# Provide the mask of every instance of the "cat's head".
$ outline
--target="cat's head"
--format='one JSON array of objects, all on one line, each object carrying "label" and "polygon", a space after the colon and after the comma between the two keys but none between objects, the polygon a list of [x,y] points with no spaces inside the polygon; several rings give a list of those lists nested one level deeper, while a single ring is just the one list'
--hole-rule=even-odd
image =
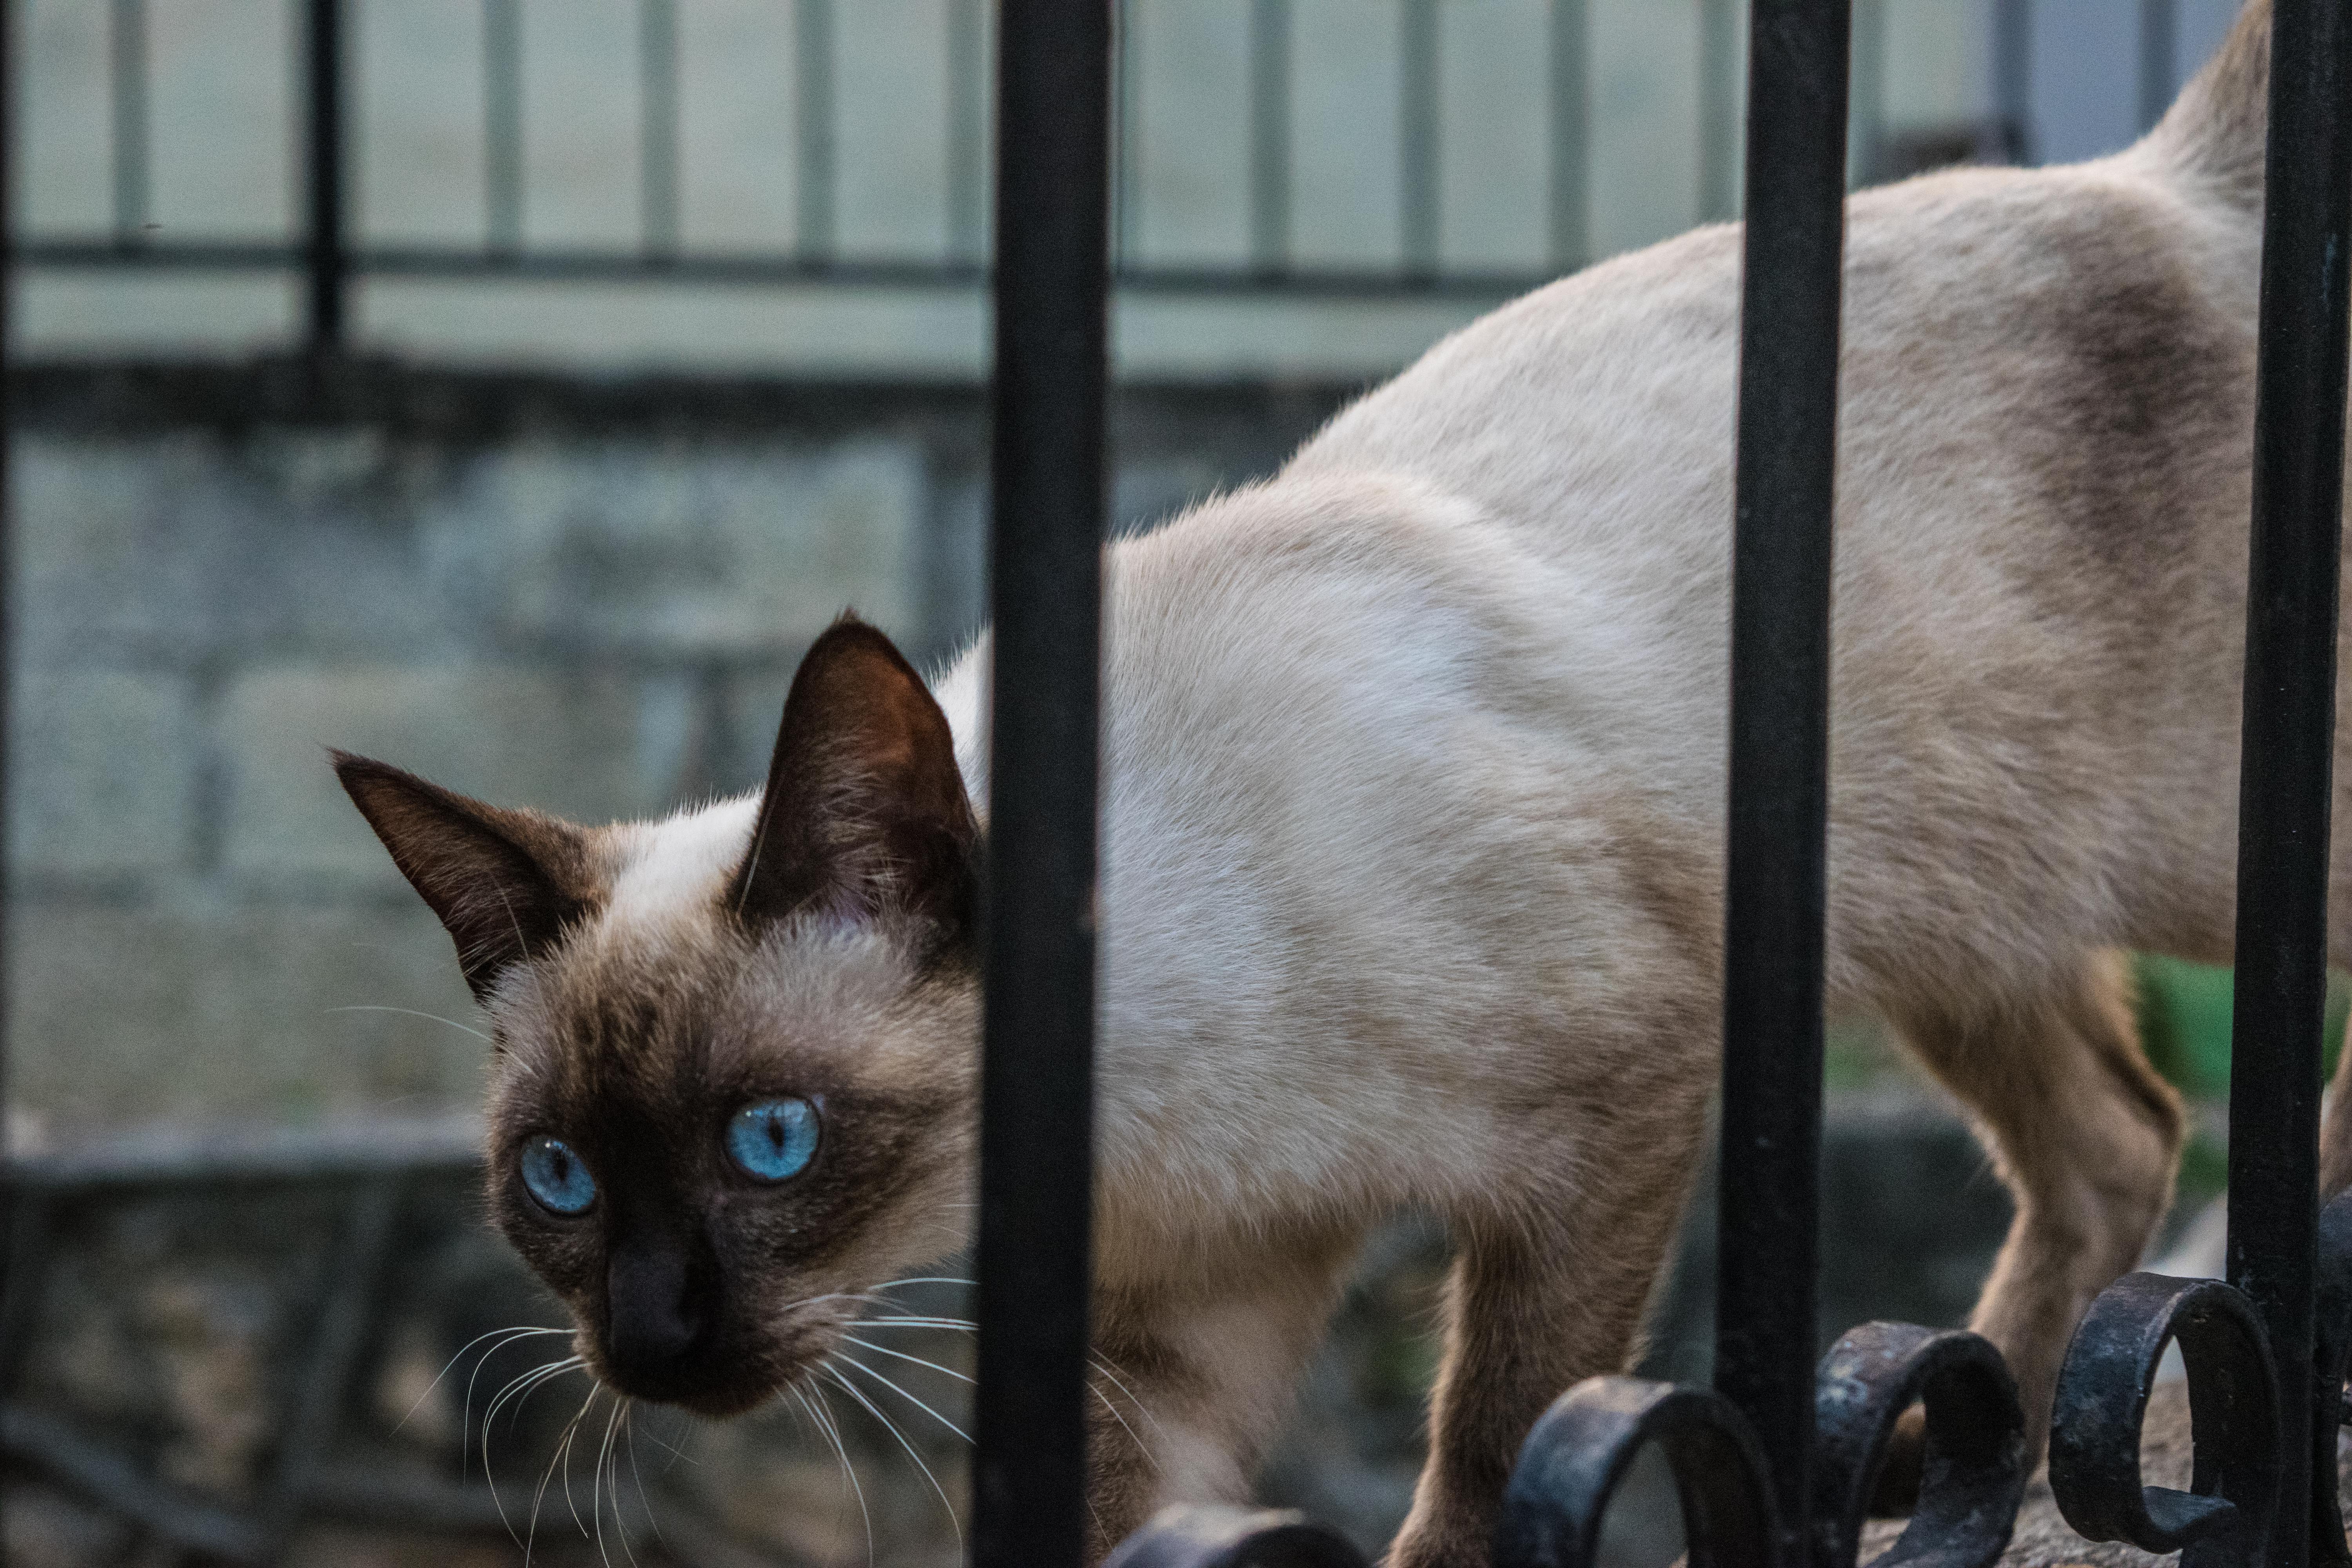
[{"label": "cat's head", "polygon": [[571,1308],[590,1367],[625,1393],[722,1415],[756,1405],[829,1350],[873,1289],[961,1242],[971,1160],[978,826],[955,760],[949,722],[918,676],[880,632],[846,617],[815,643],[794,677],[763,795],[652,823],[589,827],[467,799],[382,763],[337,752],[337,774],[402,871],[446,925],[494,1036],[487,1156],[490,1213],[519,1252]]}]

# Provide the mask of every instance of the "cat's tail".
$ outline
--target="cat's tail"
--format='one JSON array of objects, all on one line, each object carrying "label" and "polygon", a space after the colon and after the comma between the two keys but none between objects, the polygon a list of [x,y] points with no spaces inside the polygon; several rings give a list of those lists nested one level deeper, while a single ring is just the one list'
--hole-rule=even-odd
[{"label": "cat's tail", "polygon": [[2221,199],[2252,211],[2259,211],[2263,198],[2272,27],[2272,0],[2249,0],[2221,48],[2184,89],[2172,107],[2147,139],[2147,149],[2169,164],[2179,175],[2204,187]]}]

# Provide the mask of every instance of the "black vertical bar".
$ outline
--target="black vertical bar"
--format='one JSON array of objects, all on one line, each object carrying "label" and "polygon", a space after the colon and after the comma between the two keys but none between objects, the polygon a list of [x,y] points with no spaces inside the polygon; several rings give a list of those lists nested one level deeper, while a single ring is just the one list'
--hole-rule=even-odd
[{"label": "black vertical bar", "polygon": [[1848,0],[1756,0],[1751,12],[1745,239],[1731,617],[1730,731],[1717,1384],[1749,1418],[1771,1459],[1790,1563],[1803,1562],[1810,1509],[1808,1463],[1813,1424],[1832,538],[1850,24]]},{"label": "black vertical bar", "polygon": [[2032,104],[2032,0],[1993,0],[1990,65],[1996,110],[2011,159],[2020,164],[2031,163],[2034,157]]},{"label": "black vertical bar", "polygon": [[1288,267],[1290,247],[1292,107],[1292,23],[1290,0],[1253,0],[1251,28],[1249,131],[1251,263],[1259,273],[1279,273]]},{"label": "black vertical bar", "polygon": [[985,244],[986,158],[985,86],[989,79],[989,62],[983,56],[983,0],[948,0],[948,75],[950,97],[948,135],[950,248],[955,261],[968,263],[982,259]]},{"label": "black vertical bar", "polygon": [[1440,257],[1441,198],[1439,188],[1439,19],[1434,0],[1402,0],[1400,23],[1400,237],[1403,269],[1409,277],[1426,279],[1436,274]]},{"label": "black vertical bar", "polygon": [[1549,255],[1553,268],[1564,271],[1582,265],[1590,258],[1589,199],[1590,147],[1589,31],[1586,0],[1552,0],[1549,16]]},{"label": "black vertical bar", "polygon": [[143,243],[150,209],[149,170],[150,144],[146,10],[144,0],[113,0],[110,9],[109,63],[112,216],[115,244],[125,247]]},{"label": "black vertical bar", "polygon": [[1085,1395],[1088,1352],[1100,571],[1104,506],[1110,8],[1103,0],[1007,0],[1000,17],[992,520],[993,634],[988,920],[985,949],[973,1554],[975,1568],[1076,1568],[1086,1555]]},{"label": "black vertical bar", "polygon": [[833,0],[795,0],[796,211],[797,248],[803,260],[814,263],[830,262],[835,256],[835,160]]},{"label": "black vertical bar", "polygon": [[1108,0],[1112,19],[1109,223],[1111,275],[1115,279],[1134,258],[1140,208],[1141,185],[1138,174],[1139,120],[1135,67],[1136,37],[1133,0]]},{"label": "black vertical bar", "polygon": [[310,352],[320,356],[340,351],[346,335],[347,272],[341,0],[308,0],[306,34],[308,144],[307,335]]},{"label": "black vertical bar", "polygon": [[[11,780],[16,624],[13,613],[15,547],[12,478],[16,236],[15,215],[18,51],[16,6],[0,0],[0,1169],[10,1156],[7,1128],[11,1082],[10,1069],[9,908],[5,890],[14,884],[5,859],[9,825],[6,807],[13,792],[4,786]],[[9,1324],[0,1321],[0,1383],[5,1383]],[[13,1201],[5,1217],[13,1233],[17,1218]],[[5,1281],[0,1281],[0,1304],[8,1299]]]},{"label": "black vertical bar", "polygon": [[[54,1244],[58,1205],[52,1194],[19,1178],[12,1167],[0,1163],[0,1191],[5,1194],[5,1225],[0,1226],[0,1400],[13,1394],[20,1384],[38,1321],[42,1281]],[[8,1154],[5,1127],[0,1127],[0,1161]]]},{"label": "black vertical bar", "polygon": [[[17,88],[17,6],[0,0],[0,785],[12,781],[14,683],[16,644],[12,464],[14,421],[13,333],[16,281],[15,217]],[[47,1204],[13,1176],[8,1110],[11,1104],[9,931],[13,912],[5,891],[14,885],[6,862],[7,804],[14,791],[0,787],[0,1395],[11,1393],[23,1365],[50,1215]]]},{"label": "black vertical bar", "polygon": [[1737,154],[1736,120],[1738,109],[1737,74],[1740,0],[1700,0],[1700,175],[1699,216],[1702,222],[1729,219],[1737,210],[1733,172]]},{"label": "black vertical bar", "polygon": [[1871,183],[1877,175],[1885,117],[1886,0],[1852,0],[1850,57],[1848,179],[1849,188]]},{"label": "black vertical bar", "polygon": [[675,0],[640,0],[640,236],[643,253],[651,260],[674,258],[679,242],[679,91],[677,19]]},{"label": "black vertical bar", "polygon": [[2138,100],[2137,127],[2144,132],[2154,127],[2167,110],[2176,89],[2177,64],[2177,12],[2179,0],[2141,0],[2140,10],[2137,94]]},{"label": "black vertical bar", "polygon": [[2352,10],[2338,0],[2276,0],[2273,13],[2245,671],[2230,1121],[2229,1277],[2261,1310],[2282,1377],[2282,1468],[2277,1533],[2265,1555],[2273,1568],[2301,1568],[2310,1556],[2308,1499],[2316,1478],[2334,1488],[2337,1394],[2321,1388],[2314,1363],[2314,1273],[2329,844],[2346,385],[2347,250],[2352,250]]},{"label": "black vertical bar", "polygon": [[493,255],[510,258],[520,250],[522,238],[522,125],[520,0],[484,0],[484,136],[485,216],[488,248]]}]

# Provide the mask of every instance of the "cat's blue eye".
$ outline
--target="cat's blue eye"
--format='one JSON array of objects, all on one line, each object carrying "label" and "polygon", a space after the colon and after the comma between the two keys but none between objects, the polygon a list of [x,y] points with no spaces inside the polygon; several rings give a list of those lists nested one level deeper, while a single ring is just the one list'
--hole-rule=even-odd
[{"label": "cat's blue eye", "polygon": [[729,1122],[724,1142],[730,1158],[748,1175],[763,1182],[783,1182],[808,1168],[816,1152],[819,1133],[817,1112],[808,1101],[794,1098],[758,1101],[739,1111]]},{"label": "cat's blue eye", "polygon": [[569,1216],[585,1213],[593,1204],[597,1191],[595,1180],[577,1153],[562,1142],[546,1135],[531,1139],[524,1145],[519,1163],[523,1183],[535,1200],[554,1214]]}]

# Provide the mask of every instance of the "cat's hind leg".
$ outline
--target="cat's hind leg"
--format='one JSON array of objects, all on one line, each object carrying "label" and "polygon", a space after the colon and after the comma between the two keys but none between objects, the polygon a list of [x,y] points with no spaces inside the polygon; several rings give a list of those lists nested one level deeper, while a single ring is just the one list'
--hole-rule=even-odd
[{"label": "cat's hind leg", "polygon": [[2132,984],[2125,954],[2109,951],[2087,954],[2066,982],[2039,996],[1965,1014],[1923,1009],[1899,1021],[1899,1031],[1928,1068],[1968,1108],[2016,1205],[2016,1215],[1969,1324],[2000,1347],[2018,1380],[2031,1456],[2038,1459],[2045,1443],[2056,1374],[2074,1327],[2094,1296],[2137,1263],[2169,1201],[2186,1125],[2179,1096],[2154,1070],[2142,1052],[2134,1016]]}]

